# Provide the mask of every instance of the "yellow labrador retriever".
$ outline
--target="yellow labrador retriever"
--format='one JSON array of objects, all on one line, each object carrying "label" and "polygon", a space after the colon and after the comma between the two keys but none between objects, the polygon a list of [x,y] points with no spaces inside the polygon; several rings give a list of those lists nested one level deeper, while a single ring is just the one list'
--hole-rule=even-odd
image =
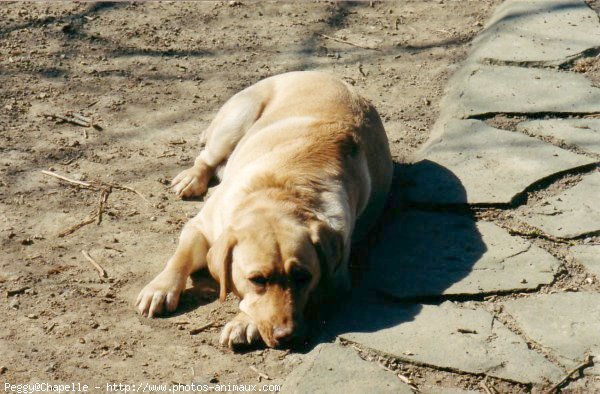
[{"label": "yellow labrador retriever", "polygon": [[150,317],[166,311],[174,311],[190,274],[205,267],[220,285],[220,299],[225,300],[228,290],[237,295],[241,312],[223,328],[220,342],[230,347],[249,344],[262,340],[269,347],[281,346],[302,335],[304,310],[309,298],[323,293],[325,288],[339,292],[349,288],[348,261],[352,236],[365,232],[382,210],[390,185],[393,167],[386,134],[375,108],[344,82],[329,74],[318,72],[292,72],[265,79],[233,96],[220,110],[205,133],[206,147],[195,160],[194,166],[180,173],[172,182],[175,193],[181,197],[198,196],[206,192],[209,180],[216,174],[222,181],[198,214],[184,226],[177,249],[164,268],[139,294],[136,305],[141,313]]}]

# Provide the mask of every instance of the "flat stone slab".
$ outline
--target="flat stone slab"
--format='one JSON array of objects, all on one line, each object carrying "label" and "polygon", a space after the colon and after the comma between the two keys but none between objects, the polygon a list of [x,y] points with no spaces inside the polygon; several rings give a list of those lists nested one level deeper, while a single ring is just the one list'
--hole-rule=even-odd
[{"label": "flat stone slab", "polygon": [[370,286],[395,297],[410,299],[446,295],[491,293],[503,291],[531,290],[552,282],[560,263],[553,256],[523,239],[509,235],[505,230],[489,222],[475,222],[470,216],[447,213],[432,213],[412,210],[400,215],[382,231],[382,238],[370,254],[368,279]]},{"label": "flat stone slab", "polygon": [[599,202],[600,190],[600,172],[585,176],[580,183],[558,195],[526,210],[522,219],[529,224],[538,228],[550,235],[562,238],[573,238],[600,231],[600,206]]},{"label": "flat stone slab", "polygon": [[289,375],[283,385],[282,392],[287,393],[307,394],[320,393],[332,393],[359,394],[371,392],[386,393],[412,394],[411,388],[402,382],[392,373],[387,371],[373,363],[368,362],[360,358],[356,352],[337,344],[320,344],[308,354],[302,364]]},{"label": "flat stone slab", "polygon": [[517,130],[521,131],[525,131],[530,134],[541,136],[546,136],[561,140],[568,144],[589,152],[600,154],[600,119],[555,119],[553,120],[539,120],[523,122],[517,125]]},{"label": "flat stone slab", "polygon": [[554,355],[567,369],[571,369],[584,360],[587,353],[595,356],[596,366],[586,369],[587,373],[600,375],[600,368],[597,361],[600,357],[600,293],[561,293],[541,295],[505,302],[505,310],[516,319],[517,323],[525,335],[541,345]]},{"label": "flat stone slab", "polygon": [[498,7],[491,19],[487,22],[484,30],[479,34],[474,43],[475,50],[472,57],[482,60],[490,60],[520,63],[529,62],[551,64],[559,64],[587,50],[600,46],[600,25],[597,14],[582,0],[563,0],[559,1],[537,0],[509,0]]},{"label": "flat stone slab", "polygon": [[569,250],[570,252],[577,262],[585,266],[586,269],[593,274],[600,280],[600,245],[578,245],[570,248]]},{"label": "flat stone slab", "polygon": [[600,113],[600,88],[594,87],[591,81],[579,74],[547,69],[498,66],[481,66],[472,64],[460,72],[464,77],[459,80],[455,80],[454,94],[460,97],[456,107],[455,118],[472,118],[478,116],[502,113],[514,114],[533,113]]},{"label": "flat stone slab", "polygon": [[559,148],[553,145],[519,133],[494,128],[479,120],[448,120],[445,124],[439,125],[437,133],[418,151],[413,159],[414,164],[404,170],[407,185],[405,189],[406,197],[413,202],[433,204],[471,204],[510,203],[516,196],[533,183],[549,176],[574,168],[595,163],[594,159]]},{"label": "flat stone slab", "polygon": [[448,301],[440,306],[426,305],[414,305],[403,307],[367,304],[363,305],[351,304],[339,314],[339,320],[333,322],[333,328],[337,328],[340,336],[345,339],[380,352],[392,355],[404,361],[457,371],[479,374],[484,374],[523,383],[543,383],[547,380],[553,382],[560,380],[564,372],[539,354],[529,349],[523,339],[511,332],[486,311],[460,308]]}]

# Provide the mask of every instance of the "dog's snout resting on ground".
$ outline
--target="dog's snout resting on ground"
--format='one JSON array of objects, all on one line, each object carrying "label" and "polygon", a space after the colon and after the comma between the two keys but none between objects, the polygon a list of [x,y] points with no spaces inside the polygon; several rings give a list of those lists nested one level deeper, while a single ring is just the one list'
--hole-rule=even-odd
[{"label": "dog's snout resting on ground", "polygon": [[317,72],[293,72],[265,79],[233,96],[220,110],[204,134],[206,145],[192,167],[181,172],[173,181],[174,192],[182,197],[199,196],[206,192],[209,180],[217,174],[220,182],[199,213],[184,226],[177,249],[164,268],[139,294],[137,304],[139,311],[150,316],[175,310],[190,274],[206,267],[220,286],[220,299],[224,300],[230,290],[240,298],[240,313],[224,327],[220,339],[222,344],[231,346],[250,344],[262,340],[269,347],[284,345],[302,335],[304,310],[310,298],[347,290],[349,286],[348,261],[352,238],[366,231],[377,218],[383,208],[391,181],[393,167],[386,134],[375,108],[344,82],[329,74]]}]

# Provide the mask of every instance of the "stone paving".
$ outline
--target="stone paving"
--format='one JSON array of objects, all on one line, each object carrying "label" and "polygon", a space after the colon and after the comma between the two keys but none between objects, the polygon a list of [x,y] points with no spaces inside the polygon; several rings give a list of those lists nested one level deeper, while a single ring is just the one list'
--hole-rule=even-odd
[{"label": "stone paving", "polygon": [[[548,390],[591,354],[597,364],[584,367],[570,378],[590,392],[600,392],[600,175],[598,168],[600,120],[600,89],[583,75],[567,70],[575,59],[596,55],[600,47],[600,16],[580,0],[510,0],[501,5],[475,41],[470,57],[450,81],[432,136],[401,171],[401,186],[407,208],[389,213],[375,245],[370,249],[368,270],[348,301],[341,304],[322,330],[324,343],[314,348],[283,386],[286,392],[307,393],[336,384],[335,392],[357,393],[366,392],[412,392],[412,388],[397,378],[392,370],[360,357],[354,346],[411,365],[449,374],[461,374],[485,381],[489,377],[508,384],[511,392]],[[509,131],[495,127],[487,121],[496,116],[519,116],[522,121]],[[463,392],[464,387],[439,378],[439,386],[420,388],[426,392]],[[534,228],[530,235],[513,228]],[[564,176],[572,180],[560,183]]]}]

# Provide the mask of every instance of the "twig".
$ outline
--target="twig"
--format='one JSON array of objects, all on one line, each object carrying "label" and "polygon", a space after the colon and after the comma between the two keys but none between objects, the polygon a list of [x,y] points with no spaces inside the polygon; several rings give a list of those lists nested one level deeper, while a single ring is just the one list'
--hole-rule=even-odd
[{"label": "twig", "polygon": [[120,253],[124,253],[124,251],[122,250],[111,246],[105,245],[104,247],[105,249],[114,250]]},{"label": "twig", "polygon": [[49,171],[43,170],[41,172],[46,175],[48,175],[57,178],[66,182],[92,189],[97,190],[97,187],[87,182],[79,181],[68,178]]},{"label": "twig", "polygon": [[98,273],[100,277],[101,278],[105,278],[108,276],[107,275],[104,269],[91,257],[87,251],[83,250],[81,252],[88,261],[94,266]]},{"label": "twig", "polygon": [[469,334],[476,334],[479,333],[475,330],[464,328],[458,328],[457,331],[458,333]]},{"label": "twig", "polygon": [[143,194],[136,190],[132,188],[113,183],[109,183],[100,181],[86,182],[73,180],[68,178],[46,170],[42,170],[41,172],[46,175],[52,176],[59,179],[69,183],[76,184],[90,189],[97,190],[102,190],[103,188],[110,187],[117,189],[128,191],[138,195],[145,201],[149,204],[152,205],[152,204]]},{"label": "twig", "polygon": [[176,156],[177,155],[173,152],[167,152],[162,154],[158,156],[157,157],[157,158],[161,158],[170,157]]},{"label": "twig", "polygon": [[112,183],[101,183],[104,185],[112,187],[116,189],[118,189],[128,191],[136,194],[140,197],[151,206],[153,205],[143,194],[136,190],[132,188]]},{"label": "twig", "polygon": [[89,127],[91,126],[89,122],[86,122],[81,120],[74,117],[69,117],[60,115],[44,113],[43,116],[64,121],[65,122],[85,127]]},{"label": "twig", "polygon": [[413,391],[418,393],[420,391],[412,379],[411,379],[406,376],[399,373],[396,373],[396,375],[401,381],[409,386]]},{"label": "twig", "polygon": [[331,40],[349,45],[360,48],[370,50],[380,51],[380,49],[375,47],[364,46],[359,44],[354,43],[349,41],[337,38],[320,33],[316,33],[320,36]]},{"label": "twig", "polygon": [[6,293],[6,297],[14,296],[15,295],[24,293],[27,290],[31,288],[29,286],[25,286],[14,290],[7,290]]},{"label": "twig", "polygon": [[546,390],[546,394],[552,394],[557,392],[558,388],[562,385],[576,372],[586,367],[593,365],[593,357],[590,355],[588,355],[585,360],[578,365],[567,373],[567,375],[560,381],[553,386],[547,391]]},{"label": "twig", "polygon": [[111,191],[111,190],[110,186],[109,188],[103,189],[101,194],[100,196],[98,209],[97,214],[97,225],[101,224],[103,211],[104,211],[104,206],[107,201],[109,195]]},{"label": "twig", "polygon": [[78,114],[72,113],[68,113],[68,115],[76,119],[86,123],[91,124],[92,122],[92,120],[91,119]]},{"label": "twig", "polygon": [[358,68],[359,71],[362,76],[365,77],[367,76],[362,67],[362,65],[363,64],[359,63]]},{"label": "twig", "polygon": [[213,321],[210,322],[205,324],[199,327],[192,329],[189,330],[190,335],[196,335],[213,326],[216,323]]},{"label": "twig", "polygon": [[80,228],[92,223],[96,220],[96,217],[97,213],[95,212],[90,216],[79,223],[65,230],[64,230],[58,234],[58,237],[61,238],[74,232]]},{"label": "twig", "polygon": [[177,140],[169,141],[168,144],[171,145],[179,145],[186,144],[186,142],[183,138],[179,140]]},{"label": "twig", "polygon": [[50,333],[54,328],[56,326],[56,322],[52,322],[52,324],[46,329],[46,333]]},{"label": "twig", "polygon": [[487,394],[493,394],[493,392],[488,387],[485,382],[486,378],[487,379],[487,375],[486,377],[483,381],[480,381],[480,385],[484,390]]},{"label": "twig", "polygon": [[252,366],[248,367],[253,371],[258,374],[258,379],[260,383],[261,379],[270,380],[272,379],[267,375],[259,371],[256,367]]}]

